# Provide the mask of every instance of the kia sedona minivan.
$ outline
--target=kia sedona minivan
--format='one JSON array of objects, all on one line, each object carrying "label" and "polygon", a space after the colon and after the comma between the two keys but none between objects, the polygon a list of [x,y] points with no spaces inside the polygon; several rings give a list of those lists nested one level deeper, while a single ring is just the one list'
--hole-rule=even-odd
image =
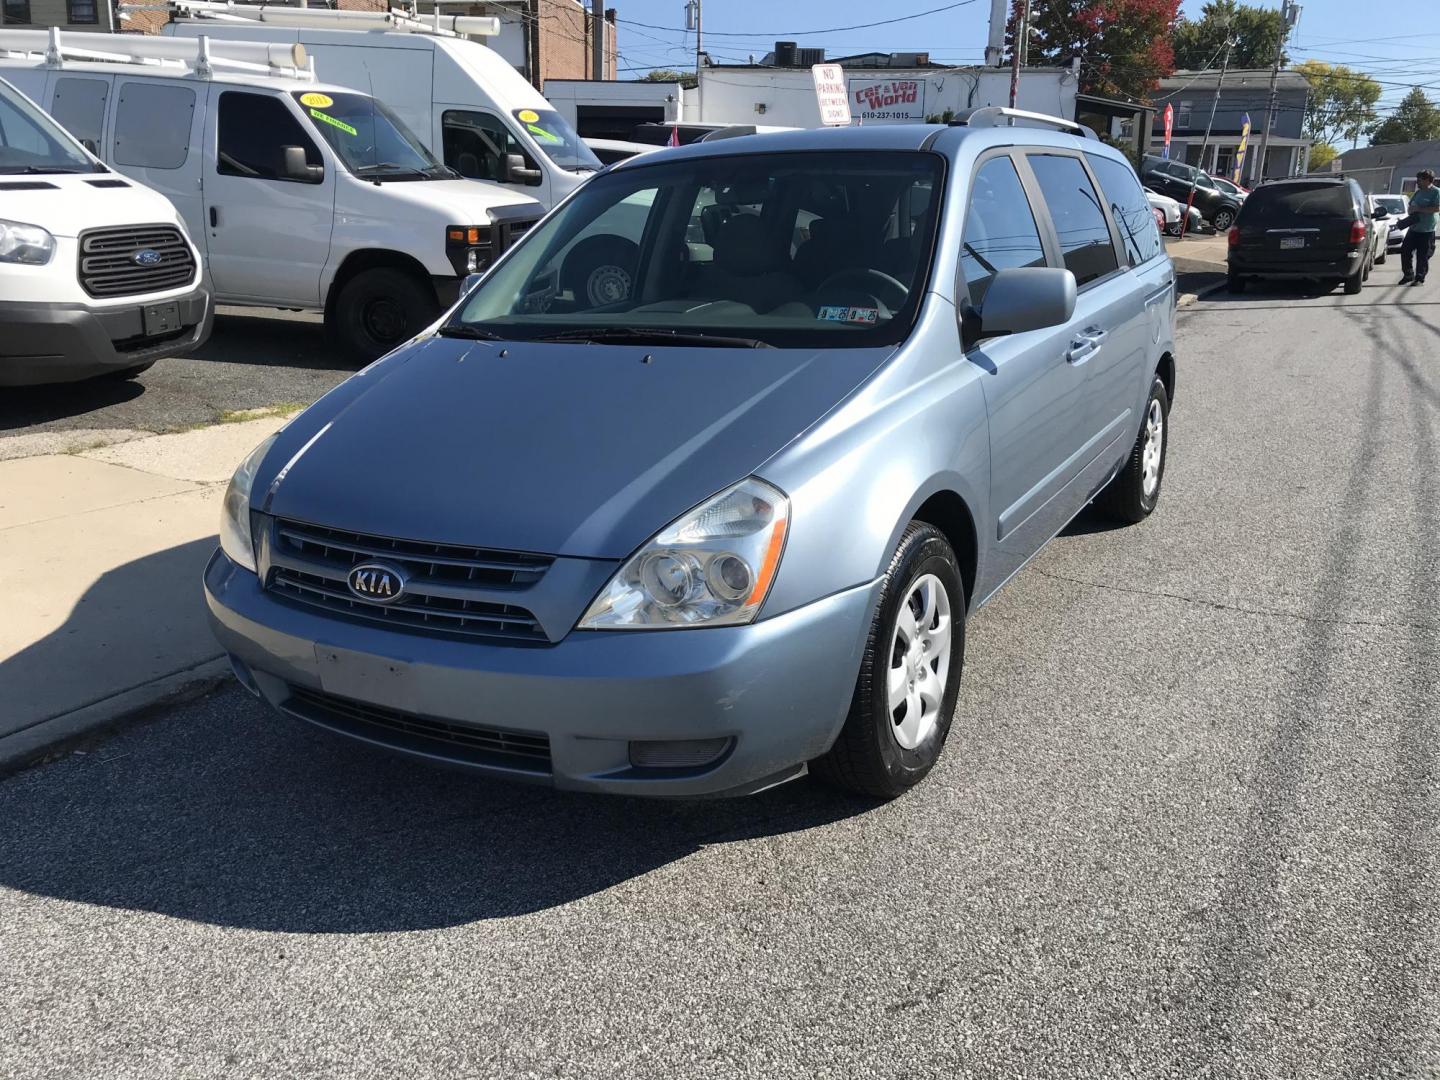
[{"label": "kia sedona minivan", "polygon": [[233,477],[205,587],[214,629],[243,685],[284,714],[405,755],[570,789],[660,797],[756,792],[809,771],[853,791],[894,798],[921,780],[937,762],[955,717],[968,619],[1088,503],[1125,522],[1143,522],[1160,500],[1175,383],[1174,275],[1137,176],[1122,156],[1070,122],[985,108],[952,126],[894,125],[735,137],[633,158],[600,174],[538,224],[434,329],[341,385],[252,452]]}]

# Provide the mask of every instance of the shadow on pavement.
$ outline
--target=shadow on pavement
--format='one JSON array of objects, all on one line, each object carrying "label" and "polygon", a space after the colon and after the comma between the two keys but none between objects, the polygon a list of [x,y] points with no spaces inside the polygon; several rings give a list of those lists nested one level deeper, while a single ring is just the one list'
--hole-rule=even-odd
[{"label": "shadow on pavement", "polygon": [[531,913],[582,899],[690,856],[710,844],[803,830],[870,810],[875,804],[800,781],[749,799],[705,802],[662,802],[576,795],[483,779],[400,760],[278,716],[232,685],[203,701],[131,731],[93,750],[11,778],[0,790],[0,886],[40,895],[237,927],[299,933],[357,933],[429,929]]},{"label": "shadow on pavement", "polygon": [[9,431],[55,420],[81,415],[95,410],[133,400],[145,392],[143,383],[135,381],[119,381],[102,379],[46,386],[8,387],[0,391],[0,431]]},{"label": "shadow on pavement", "polygon": [[333,347],[318,319],[287,312],[223,309],[216,313],[212,336],[203,347],[191,354],[194,360],[246,365],[272,366],[277,365],[318,370],[353,371],[363,365],[340,355]]}]

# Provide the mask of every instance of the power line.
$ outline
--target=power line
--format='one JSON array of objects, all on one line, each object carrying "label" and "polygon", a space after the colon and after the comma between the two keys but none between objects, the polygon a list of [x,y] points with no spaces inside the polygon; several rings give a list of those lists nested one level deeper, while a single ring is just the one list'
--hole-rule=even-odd
[{"label": "power line", "polygon": [[[948,11],[977,2],[977,0],[959,0],[954,3],[912,14],[874,22],[844,26],[795,31],[729,32],[706,31],[707,36],[734,38],[764,38],[806,37],[820,34],[845,32],[894,24]],[[635,20],[617,18],[617,22],[669,32],[687,33],[679,28],[647,23]]]}]

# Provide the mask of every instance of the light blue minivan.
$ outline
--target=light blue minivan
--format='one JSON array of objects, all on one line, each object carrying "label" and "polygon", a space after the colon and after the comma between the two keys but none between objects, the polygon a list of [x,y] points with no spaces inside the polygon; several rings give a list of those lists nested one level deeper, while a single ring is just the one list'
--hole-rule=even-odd
[{"label": "light blue minivan", "polygon": [[1120,153],[1068,122],[991,107],[948,126],[900,125],[741,136],[645,156],[606,170],[555,209],[432,329],[342,384],[253,452],[234,475],[205,585],[214,627],[243,685],[286,714],[407,755],[569,789],[669,797],[750,793],[811,771],[851,790],[892,798],[921,780],[939,757],[954,717],[967,618],[1090,502],[1128,523],[1144,520],[1159,500],[1174,379],[1174,274],[1135,172]]}]

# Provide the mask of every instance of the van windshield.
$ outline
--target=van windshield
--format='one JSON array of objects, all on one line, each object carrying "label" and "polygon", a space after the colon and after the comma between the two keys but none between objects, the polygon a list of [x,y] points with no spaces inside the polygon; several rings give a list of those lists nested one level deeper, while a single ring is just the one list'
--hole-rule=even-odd
[{"label": "van windshield", "polygon": [[104,172],[105,168],[90,158],[52,121],[7,82],[0,80],[0,174]]},{"label": "van windshield", "polygon": [[598,171],[604,166],[563,117],[552,109],[513,109],[513,116],[520,125],[559,168],[570,171]]},{"label": "van windshield", "polygon": [[700,157],[621,166],[590,181],[531,232],[459,307],[441,334],[526,340],[618,341],[749,347],[842,347],[893,344],[907,336],[919,310],[932,254],[943,181],[943,158],[926,152],[853,151]]},{"label": "van windshield", "polygon": [[377,100],[364,94],[308,91],[296,91],[293,95],[310,124],[328,143],[352,173],[370,180],[391,181],[448,179],[458,175],[435,159],[428,150],[393,113]]}]

